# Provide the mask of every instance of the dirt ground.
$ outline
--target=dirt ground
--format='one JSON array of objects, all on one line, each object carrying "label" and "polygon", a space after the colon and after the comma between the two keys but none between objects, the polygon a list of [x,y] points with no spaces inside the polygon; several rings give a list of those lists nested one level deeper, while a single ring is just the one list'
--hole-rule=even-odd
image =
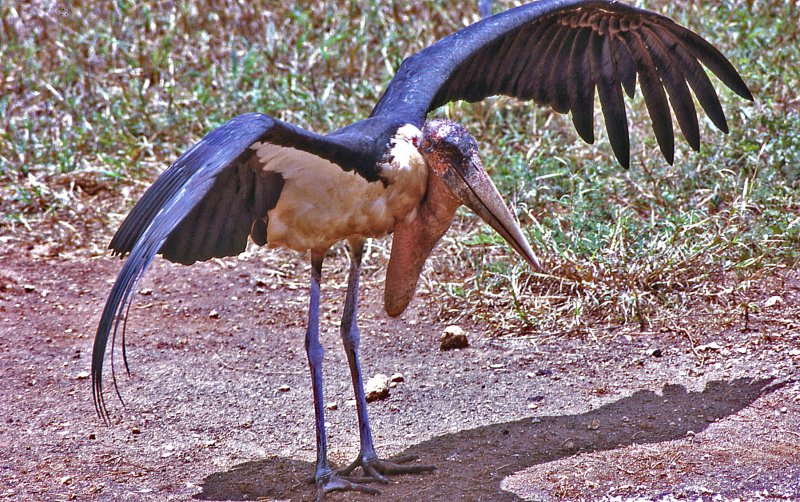
[{"label": "dirt ground", "polygon": [[[466,349],[440,352],[438,342],[444,325],[437,320],[431,297],[419,296],[401,319],[388,319],[382,311],[380,272],[367,277],[362,292],[362,351],[365,375],[402,373],[405,378],[386,399],[369,405],[380,454],[412,453],[438,468],[436,472],[394,477],[380,497],[337,493],[329,500],[723,500],[800,499],[800,273],[787,271],[765,279],[746,300],[761,308],[745,317],[734,311],[722,323],[696,309],[643,331],[636,325],[571,333],[488,336],[484,326],[462,322],[472,344]],[[112,423],[108,428],[95,416],[88,377],[92,341],[99,312],[121,262],[80,253],[51,256],[37,248],[5,243],[0,248],[0,498],[24,500],[311,500],[314,487],[307,483],[314,457],[313,410],[303,345],[308,267],[302,257],[257,250],[235,259],[184,267],[158,260],[141,285],[128,326],[128,355],[133,375],[117,372],[124,409],[107,386]],[[340,465],[350,462],[358,447],[355,409],[337,327],[343,297],[346,260],[340,255],[327,261],[323,279],[323,335],[331,458]]]}]

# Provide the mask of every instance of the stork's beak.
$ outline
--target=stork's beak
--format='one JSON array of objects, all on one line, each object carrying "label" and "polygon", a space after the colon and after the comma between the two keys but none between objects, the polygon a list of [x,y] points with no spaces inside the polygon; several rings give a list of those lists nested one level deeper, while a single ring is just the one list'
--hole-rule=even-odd
[{"label": "stork's beak", "polygon": [[517,222],[483,167],[479,157],[475,154],[463,160],[465,165],[456,165],[454,169],[450,169],[443,175],[443,180],[458,199],[477,214],[506,240],[518,254],[524,258],[536,271],[542,271],[542,267]]}]

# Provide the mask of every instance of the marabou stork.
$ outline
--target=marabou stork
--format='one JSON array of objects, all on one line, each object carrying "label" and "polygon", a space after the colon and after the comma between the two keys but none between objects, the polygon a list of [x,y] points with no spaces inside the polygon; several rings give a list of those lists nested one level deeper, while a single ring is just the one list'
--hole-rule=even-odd
[{"label": "marabou stork", "polygon": [[[433,467],[405,464],[409,459],[381,460],[376,453],[369,424],[358,354],[359,334],[356,321],[359,277],[364,239],[394,234],[385,283],[385,309],[390,316],[400,315],[409,303],[427,255],[449,226],[459,205],[467,205],[495,230],[535,269],[540,269],[536,256],[481,164],[477,143],[464,127],[447,120],[426,121],[427,113],[453,100],[477,101],[492,95],[506,95],[547,105],[559,113],[569,113],[581,138],[593,143],[593,105],[598,95],[613,153],[625,168],[629,165],[629,136],[622,90],[632,97],[638,80],[660,149],[668,162],[673,163],[674,140],[670,106],[689,145],[696,151],[700,145],[697,115],[690,88],[712,122],[725,133],[728,129],[719,99],[703,65],[740,97],[754,99],[732,64],[705,39],[659,14],[606,0],[543,0],[488,17],[449,36],[405,59],[368,118],[322,136],[262,114],[241,114],[211,132],[176,160],[139,199],[109,245],[115,255],[129,256],[111,290],[94,341],[92,365],[93,396],[99,416],[108,419],[102,391],[103,362],[109,336],[115,336],[135,293],[136,286],[156,254],[183,265],[243,252],[248,236],[257,244],[309,251],[312,264],[308,323],[305,340],[314,398],[317,453],[315,476],[318,500],[332,490],[355,490],[372,493],[378,491],[347,476],[360,466],[366,477],[385,483],[388,474],[426,471]],[[341,332],[354,386],[360,435],[360,454],[349,467],[336,472],[328,465],[321,376],[322,350],[318,335],[321,270],[325,253],[334,243],[347,239],[351,261]]]}]

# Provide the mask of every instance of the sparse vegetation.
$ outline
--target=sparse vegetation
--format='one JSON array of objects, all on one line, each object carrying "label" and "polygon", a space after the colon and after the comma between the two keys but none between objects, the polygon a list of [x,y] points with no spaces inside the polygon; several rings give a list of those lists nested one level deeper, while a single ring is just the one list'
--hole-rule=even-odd
[{"label": "sparse vegetation", "polygon": [[[632,321],[647,325],[660,315],[682,315],[689,304],[720,305],[736,310],[738,293],[764,274],[796,265],[800,245],[800,78],[800,30],[797,23],[800,1],[712,1],[640,2],[700,32],[723,50],[740,70],[758,100],[752,106],[724,89],[719,90],[732,131],[726,136],[701,119],[703,143],[700,153],[691,152],[679,138],[675,166],[666,165],[658,152],[645,109],[636,99],[630,106],[634,166],[627,173],[615,163],[596,114],[597,144],[585,145],[574,132],[569,117],[500,97],[476,105],[454,103],[437,112],[462,120],[481,142],[486,167],[520,215],[551,275],[534,275],[509,255],[501,240],[464,211],[439,251],[424,286],[438,299],[443,317],[479,316],[503,331],[555,330]],[[191,143],[228,118],[246,111],[261,111],[318,131],[331,130],[366,116],[403,57],[477,18],[477,13],[460,2],[311,2],[295,7],[239,2],[84,2],[68,7],[52,2],[11,3],[0,10],[0,239],[33,243],[56,242],[62,247],[93,245],[104,240],[144,186]],[[496,1],[497,11],[510,4]]]}]

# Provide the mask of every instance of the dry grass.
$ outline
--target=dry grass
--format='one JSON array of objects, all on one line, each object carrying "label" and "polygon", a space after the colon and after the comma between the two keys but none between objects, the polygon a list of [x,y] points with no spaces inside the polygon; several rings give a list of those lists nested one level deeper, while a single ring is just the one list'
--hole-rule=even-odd
[{"label": "dry grass", "polygon": [[[741,71],[758,100],[752,106],[721,90],[732,131],[727,137],[702,120],[703,149],[698,155],[679,143],[674,168],[661,162],[643,106],[637,101],[630,106],[634,166],[629,173],[617,167],[602,134],[595,145],[585,145],[576,137],[568,118],[502,98],[475,105],[452,104],[438,112],[462,120],[483,144],[485,162],[503,191],[513,203],[550,270],[550,275],[533,275],[509,255],[506,246],[465,212],[440,248],[422,287],[437,297],[443,317],[478,316],[503,331],[575,329],[593,323],[649,322],[666,312],[678,315],[689,305],[708,302],[736,306],[736,295],[770,270],[795,266],[800,240],[800,104],[795,93],[800,84],[797,2],[729,0],[725,2],[651,1],[644,5],[677,18],[719,46]],[[477,18],[477,12],[460,2],[309,2],[297,8],[247,2],[98,2],[93,0],[66,6],[53,2],[12,3],[0,9],[0,240],[48,245],[54,250],[99,247],[144,186],[183,150],[216,125],[238,113],[257,110],[324,132],[366,116],[403,57]]]}]

